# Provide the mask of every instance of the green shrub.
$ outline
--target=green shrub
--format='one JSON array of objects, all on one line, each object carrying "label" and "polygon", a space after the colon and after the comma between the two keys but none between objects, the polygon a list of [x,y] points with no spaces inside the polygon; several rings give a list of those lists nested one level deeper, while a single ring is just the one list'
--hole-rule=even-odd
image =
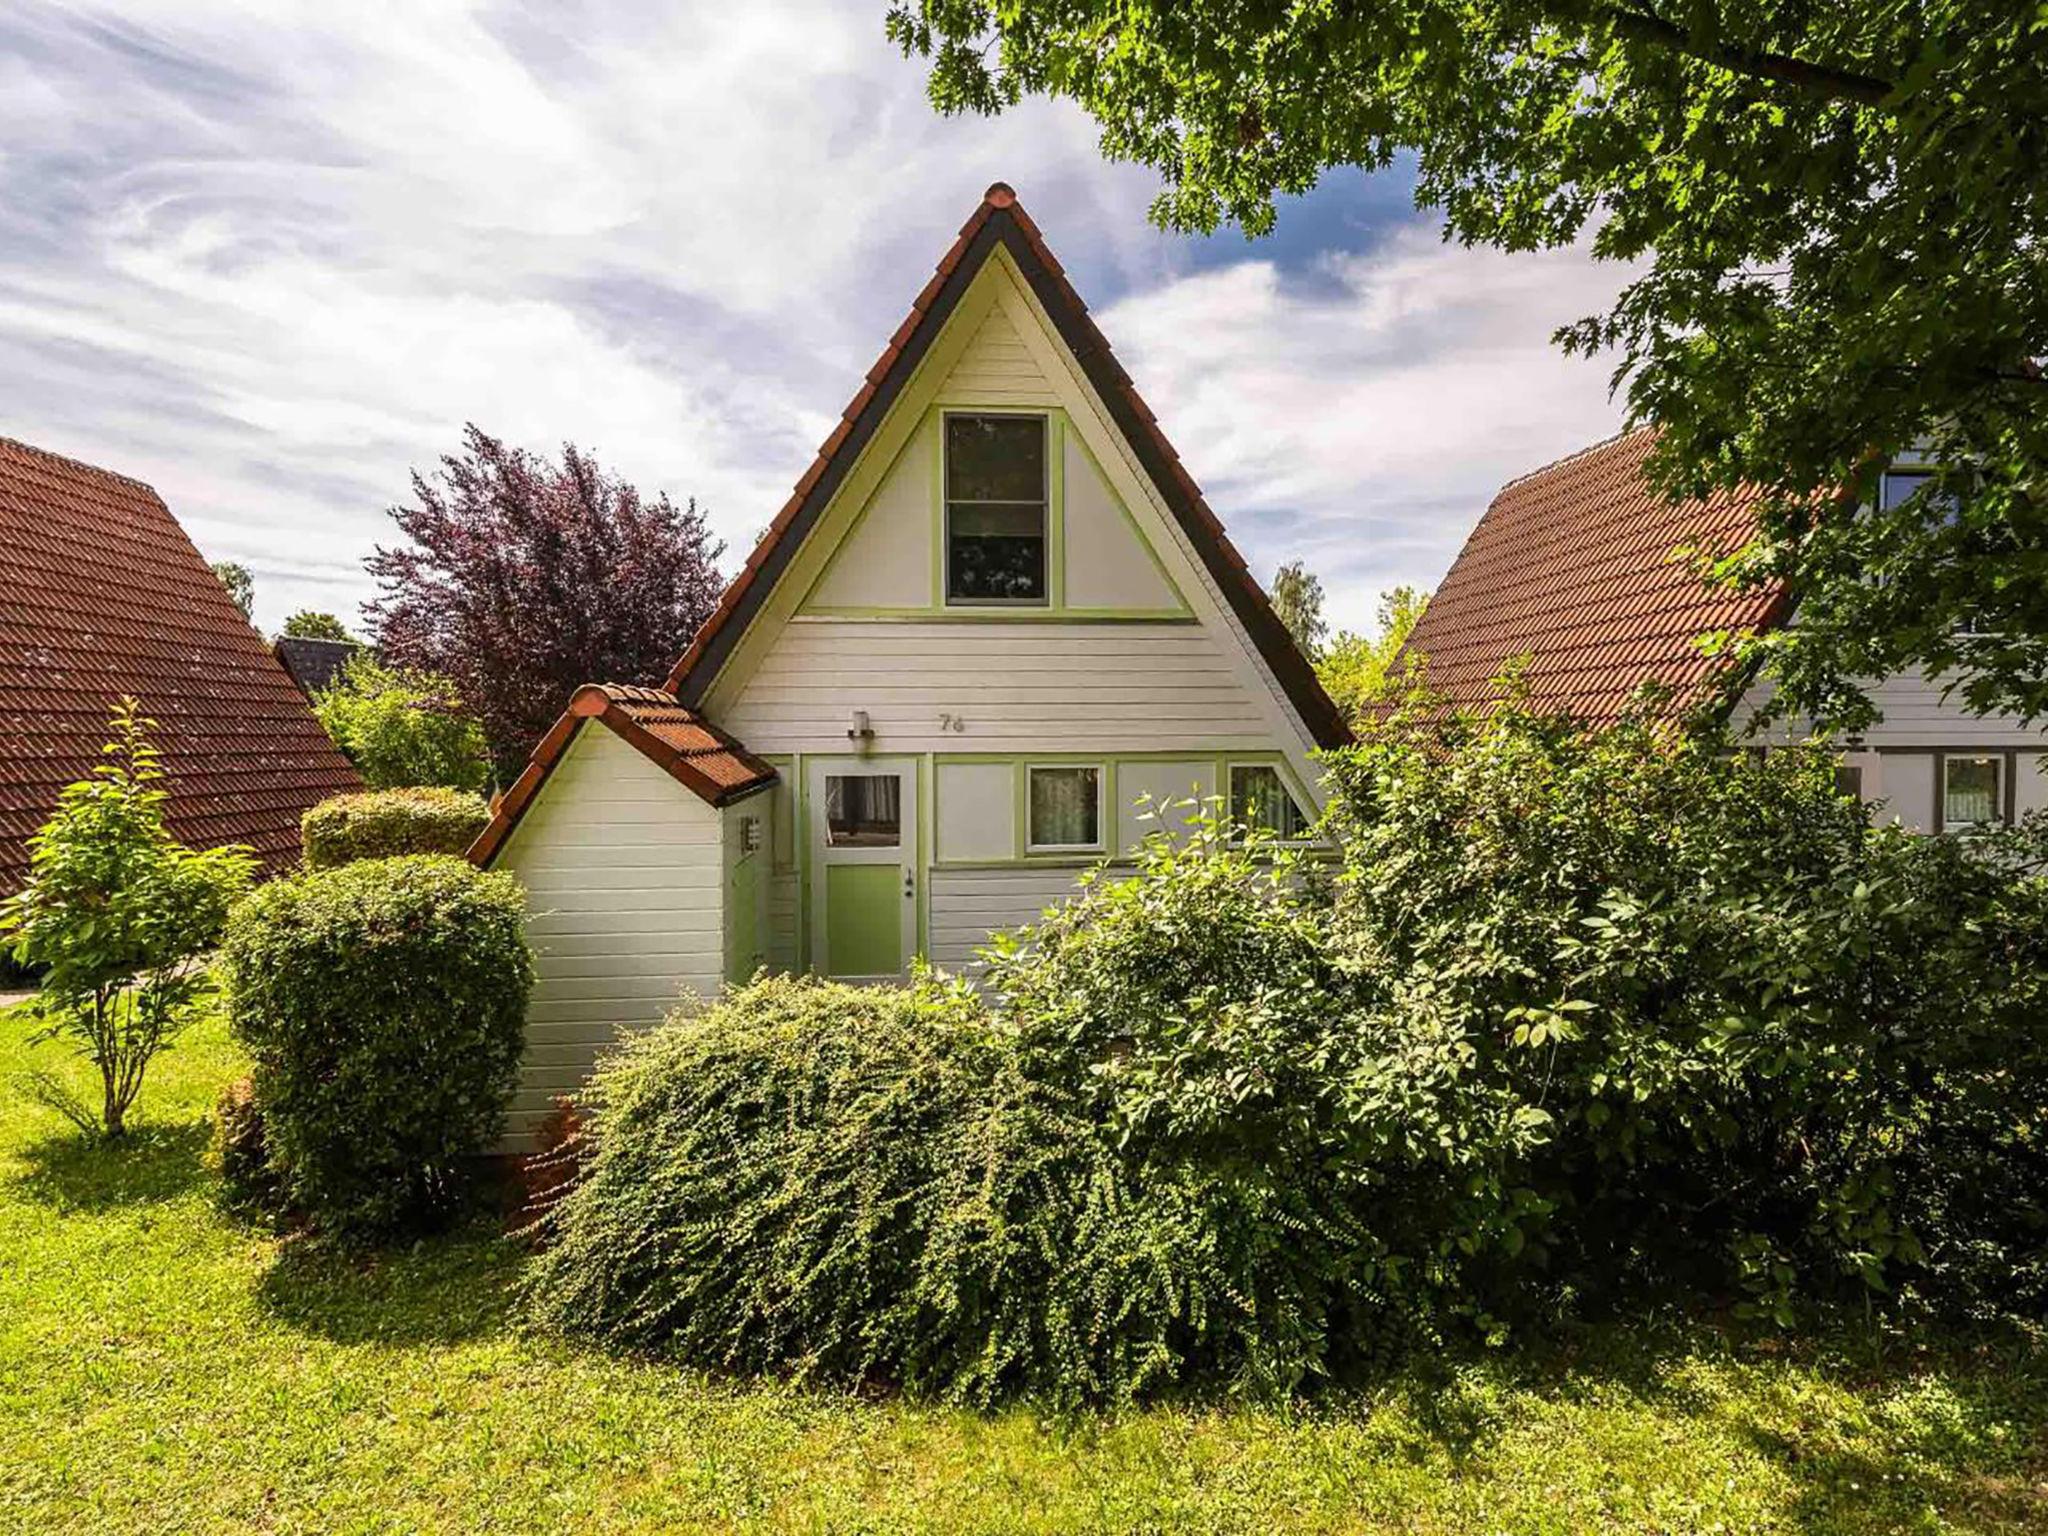
[{"label": "green shrub", "polygon": [[1420,733],[1395,723],[1334,762],[1335,826],[1346,850],[1331,948],[1356,987],[1350,1024],[1365,1054],[1344,1115],[1364,1133],[1347,1150],[1387,1180],[1452,1174],[1432,1262],[1455,1262],[1453,1285],[1468,1311],[1533,1304],[1565,1285],[1584,1292],[1631,1284],[1743,1295],[1745,1308],[1787,1319],[1800,1299],[1886,1294],[1902,1286],[1941,1306],[2038,1304],[2048,1236],[2048,1155],[2038,1106],[2048,1102],[2048,1036],[2039,1028],[2048,955],[2048,827],[1981,840],[1926,838],[1870,826],[1865,808],[1837,791],[1825,751],[1749,755],[1637,721],[1587,735],[1515,710]]},{"label": "green shrub", "polygon": [[96,1067],[102,1080],[100,1104],[84,1105],[54,1076],[37,1077],[35,1094],[86,1130],[120,1137],[151,1062],[193,1018],[209,989],[204,956],[219,938],[230,906],[251,881],[255,862],[243,847],[188,850],[166,829],[166,776],[136,699],[123,697],[112,712],[112,737],[91,776],[62,790],[53,816],[29,841],[29,875],[22,889],[0,906],[0,933],[17,961],[39,972],[38,1010],[44,1025],[34,1039],[69,1038]]},{"label": "green shrub", "polygon": [[309,868],[326,868],[358,860],[413,854],[464,854],[489,821],[489,807],[479,794],[438,787],[416,787],[334,796],[308,809],[301,820],[305,862]]},{"label": "green shrub", "polygon": [[351,658],[333,684],[314,698],[314,709],[324,728],[373,790],[431,785],[479,793],[491,782],[488,752],[482,725],[462,707],[453,682],[428,672],[383,666],[365,652]]},{"label": "green shrub", "polygon": [[979,1402],[1022,1391],[1062,1400],[1125,1399],[1165,1382],[1205,1374],[1266,1374],[1261,1323],[1229,1289],[1199,1183],[1126,1169],[1099,1128],[1060,1093],[1019,1073],[1013,1038],[991,1020],[974,992],[928,975],[905,988],[859,988],[807,979],[765,978],[626,1044],[601,1067],[589,1089],[591,1158],[582,1180],[543,1220],[549,1245],[527,1273],[528,1306],[542,1324],[625,1347],[659,1349],[707,1368],[774,1371],[847,1382],[883,1378],[914,1392]]},{"label": "green shrub", "polygon": [[928,975],[900,991],[764,980],[632,1043],[598,1073],[585,1175],[542,1223],[554,1244],[530,1273],[532,1310],[548,1325],[721,1368],[889,1380],[980,1402],[1011,1392],[1118,1401],[1179,1381],[1283,1392],[1456,1329],[1492,1337],[1593,1302],[1737,1300],[1747,1314],[1783,1320],[1815,1301],[2037,1311],[2048,1299],[2048,822],[1986,840],[1927,839],[1872,827],[1819,752],[1736,755],[1636,720],[1589,736],[1508,708],[1486,722],[1383,723],[1331,764],[1338,849],[1307,855],[1239,844],[1214,824],[1148,844],[1130,876],[1103,875],[989,958],[998,1007]]},{"label": "green shrub", "polygon": [[228,986],[230,1027],[252,1058],[254,1087],[283,1201],[323,1229],[347,1236],[377,1237],[433,1224],[459,1209],[478,1160],[500,1134],[522,1047],[524,1011],[533,976],[521,891],[508,875],[484,873],[451,856],[412,856],[357,862],[273,883],[245,899],[230,919],[222,955]]}]

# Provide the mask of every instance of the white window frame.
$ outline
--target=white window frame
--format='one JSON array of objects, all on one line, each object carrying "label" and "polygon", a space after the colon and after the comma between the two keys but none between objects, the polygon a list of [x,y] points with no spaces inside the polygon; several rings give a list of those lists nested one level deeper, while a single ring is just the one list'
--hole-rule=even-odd
[{"label": "white window frame", "polygon": [[1301,793],[1284,764],[1276,761],[1253,759],[1227,759],[1224,764],[1222,791],[1225,816],[1235,825],[1235,806],[1234,775],[1238,769],[1267,769],[1272,771],[1302,817],[1305,830],[1300,837],[1270,839],[1271,845],[1282,847],[1314,847],[1320,842],[1311,830],[1317,819],[1310,800]]},{"label": "white window frame", "polygon": [[[1025,762],[1022,804],[1024,847],[1027,855],[1040,854],[1067,855],[1101,853],[1107,849],[1107,808],[1106,801],[1108,774],[1106,761],[1065,761]],[[1095,774],[1096,838],[1092,843],[1078,844],[1042,843],[1035,841],[1032,815],[1031,774],[1045,770],[1091,771]]]},{"label": "white window frame", "polygon": [[[1053,607],[1054,576],[1053,571],[1053,436],[1051,412],[1045,410],[962,407],[940,410],[938,497],[938,536],[941,542],[939,603],[942,608],[1040,609]],[[1043,594],[1036,598],[956,598],[951,591],[951,528],[949,423],[954,418],[1021,418],[1039,421],[1042,436],[1041,541],[1043,557]],[[993,502],[980,505],[1024,505],[1016,502]]]},{"label": "white window frame", "polygon": [[[1937,758],[1936,790],[1938,821],[1941,832],[1946,835],[1966,835],[2008,825],[2009,761],[2006,753],[1997,749],[1944,751]],[[1994,769],[1993,814],[1986,821],[1952,822],[1947,816],[1949,767],[1952,763],[1988,761]]]}]

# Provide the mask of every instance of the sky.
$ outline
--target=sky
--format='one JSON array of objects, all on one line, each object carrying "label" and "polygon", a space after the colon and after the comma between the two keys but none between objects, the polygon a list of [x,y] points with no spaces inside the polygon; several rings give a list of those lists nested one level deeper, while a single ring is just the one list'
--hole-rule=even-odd
[{"label": "sky", "polygon": [[1100,157],[1094,125],[1072,104],[1034,101],[996,119],[942,119],[924,99],[924,71],[884,39],[885,0],[777,0],[772,6],[595,0],[61,4],[14,0],[0,11],[0,432],[153,483],[206,555],[252,568],[261,628],[307,606],[355,619],[373,590],[361,560],[397,537],[388,515],[470,422],[549,455],[573,441],[644,492],[696,497],[738,567],[991,180],[1013,184],[1260,579],[1295,557],[1321,576],[1336,626],[1369,629],[1379,592],[1401,583],[1434,586],[1499,484],[1617,429],[1604,361],[1567,359],[1548,342],[1555,327],[1605,307],[1625,275],[1578,250],[1511,256],[1444,245],[1405,171],[1332,173],[1262,240],[1164,234],[1147,221],[1157,175]]}]

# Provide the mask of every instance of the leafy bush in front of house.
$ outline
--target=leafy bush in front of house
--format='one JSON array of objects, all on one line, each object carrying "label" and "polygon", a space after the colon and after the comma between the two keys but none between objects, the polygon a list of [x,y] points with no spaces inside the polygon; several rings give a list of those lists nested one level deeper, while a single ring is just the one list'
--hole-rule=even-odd
[{"label": "leafy bush in front of house", "polygon": [[736,990],[698,1016],[681,1015],[619,1049],[590,1085],[592,1157],[580,1182],[544,1219],[548,1245],[526,1277],[530,1309],[544,1325],[629,1348],[655,1348],[711,1369],[785,1372],[843,1382],[886,1380],[914,1392],[982,1403],[1020,1391],[1062,1400],[1121,1399],[1191,1376],[1287,1385],[1300,1375],[1286,1320],[1254,1315],[1253,1304],[1281,1288],[1242,1293],[1235,1232],[1218,1226],[1214,1182],[1163,1162],[1150,1168],[1119,1157],[1109,1136],[1067,1091],[1021,1072],[1015,1040],[971,990],[929,975],[904,988],[853,987],[807,979],[767,978]]},{"label": "leafy bush in front of house", "polygon": [[1787,1319],[1802,1299],[1911,1292],[1937,1306],[2039,1305],[2048,1275],[2048,1034],[2042,1028],[2048,953],[2048,825],[1984,840],[1922,838],[1870,825],[1865,808],[1836,791],[1827,753],[1777,752],[1764,761],[1637,721],[1586,735],[1508,708],[1491,719],[1413,730],[1396,721],[1334,761],[1334,828],[1345,854],[1331,930],[1332,960],[1356,980],[1349,1022],[1369,1063],[1344,1091],[1347,1152],[1388,1183],[1433,1173],[1445,1196],[1435,1245],[1414,1257],[1451,1275],[1458,1306],[1489,1318],[1548,1294],[1654,1287],[1742,1296],[1744,1308]]},{"label": "leafy bush in front of house", "polygon": [[521,1055],[525,1006],[533,978],[521,890],[508,875],[481,872],[456,857],[422,855],[352,863],[274,883],[253,893],[233,912],[222,951],[231,1028],[252,1059],[255,1102],[263,1117],[270,1166],[285,1204],[323,1229],[343,1236],[378,1237],[432,1225],[460,1208],[478,1163],[501,1131]]},{"label": "leafy bush in front of house", "polygon": [[101,1103],[79,1104],[54,1076],[37,1078],[35,1093],[84,1129],[121,1137],[151,1061],[190,1023],[208,987],[204,955],[218,939],[231,905],[250,883],[255,864],[245,848],[187,849],[166,830],[166,775],[137,700],[124,696],[112,711],[112,737],[91,776],[62,790],[54,814],[29,842],[30,870],[24,887],[0,906],[0,934],[18,961],[39,971],[40,1039],[68,1038],[95,1064],[101,1078]]},{"label": "leafy bush in front of house", "polygon": [[307,867],[325,868],[363,859],[385,858],[408,854],[464,854],[489,821],[489,806],[479,794],[439,787],[413,787],[334,796],[308,809],[302,817],[302,839]]},{"label": "leafy bush in front of house", "polygon": [[1510,709],[1486,721],[1381,726],[1333,764],[1335,847],[1323,855],[1280,852],[1208,824],[1150,844],[1129,876],[1103,875],[989,958],[994,1007],[933,977],[901,991],[765,980],[635,1043],[599,1074],[587,1173],[546,1219],[554,1245],[533,1271],[535,1312],[550,1325],[723,1368],[885,1379],[974,1401],[1022,1390],[1064,1399],[1122,1399],[1184,1381],[1286,1391],[1458,1331],[1496,1338],[1589,1305],[1724,1301],[1781,1323],[1815,1302],[2037,1312],[2048,1295],[2048,825],[1967,843],[1872,828],[1821,754],[1727,755],[1638,720],[1589,737]]},{"label": "leafy bush in front of house", "polygon": [[432,785],[474,793],[485,790],[492,776],[483,726],[463,706],[453,681],[416,669],[384,666],[365,652],[350,658],[333,684],[314,697],[314,710],[327,732],[372,790]]}]

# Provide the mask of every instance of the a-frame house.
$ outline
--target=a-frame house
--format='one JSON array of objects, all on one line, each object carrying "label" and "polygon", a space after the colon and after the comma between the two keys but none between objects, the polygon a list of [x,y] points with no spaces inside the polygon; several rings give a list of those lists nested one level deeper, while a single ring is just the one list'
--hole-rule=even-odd
[{"label": "a-frame house", "polygon": [[764,966],[859,978],[900,976],[916,954],[961,969],[993,930],[1028,922],[1092,863],[1125,855],[1154,827],[1142,804],[1216,799],[1237,818],[1297,837],[1322,804],[1313,752],[1348,740],[1346,728],[1011,189],[991,186],[783,508],[662,689],[585,687],[503,799],[472,857],[517,873],[529,889],[540,972],[514,1138],[532,1127],[552,1095],[572,1091],[616,1031],[655,1022],[685,988],[705,995]]}]

